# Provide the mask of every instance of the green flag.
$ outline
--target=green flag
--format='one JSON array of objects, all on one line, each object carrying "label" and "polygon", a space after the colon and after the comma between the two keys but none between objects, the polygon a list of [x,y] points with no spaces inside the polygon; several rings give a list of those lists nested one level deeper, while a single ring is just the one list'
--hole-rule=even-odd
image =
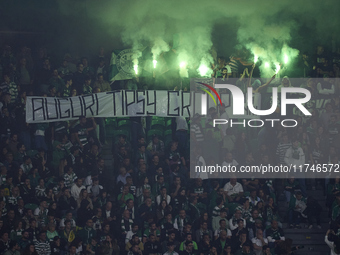
[{"label": "green flag", "polygon": [[134,59],[141,51],[137,50],[129,49],[125,49],[123,50],[114,50],[112,53],[110,65],[110,76],[109,76],[111,81],[120,80],[124,80],[131,79],[135,77],[135,74],[133,61]]}]

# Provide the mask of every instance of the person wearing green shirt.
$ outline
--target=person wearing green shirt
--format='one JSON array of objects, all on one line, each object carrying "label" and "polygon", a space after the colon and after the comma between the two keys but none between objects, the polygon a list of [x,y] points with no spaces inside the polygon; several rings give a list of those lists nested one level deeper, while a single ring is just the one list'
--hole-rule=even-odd
[{"label": "person wearing green shirt", "polygon": [[21,250],[23,250],[27,247],[26,246],[30,244],[29,235],[29,231],[28,233],[27,229],[23,231],[22,234],[21,238],[18,241],[19,246]]},{"label": "person wearing green shirt", "polygon": [[15,228],[10,232],[10,239],[12,240],[19,241],[21,239],[23,230],[22,225],[22,221],[20,221],[15,224]]},{"label": "person wearing green shirt", "polygon": [[175,250],[174,252],[175,247],[175,243],[173,242],[168,242],[167,245],[167,251],[163,254],[166,255],[179,255]]},{"label": "person wearing green shirt", "polygon": [[18,241],[12,240],[9,243],[9,249],[5,252],[2,254],[7,255],[20,255],[20,248],[17,242]]},{"label": "person wearing green shirt", "polygon": [[187,242],[192,242],[193,246],[193,250],[197,251],[198,250],[198,246],[196,242],[194,241],[192,241],[192,235],[191,233],[187,233],[185,240],[180,244],[179,251],[185,251],[187,247]]},{"label": "person wearing green shirt", "polygon": [[55,170],[56,169],[60,166],[59,165],[61,160],[65,158],[66,158],[67,155],[69,155],[65,149],[65,144],[59,141],[55,140],[52,145],[53,145],[53,158],[51,163]]},{"label": "person wearing green shirt", "polygon": [[[332,205],[334,202],[336,195],[340,190],[340,177],[338,176],[337,175],[333,181],[333,183],[329,183],[327,186],[327,191],[326,206],[330,208],[332,207]],[[331,212],[330,210],[329,215]]]},{"label": "person wearing green shirt", "polygon": [[331,216],[332,220],[334,221],[339,217],[340,213],[340,192],[336,193],[336,198],[333,203],[331,209],[331,213],[332,211]]},{"label": "person wearing green shirt", "polygon": [[219,216],[213,217],[212,221],[212,225],[213,231],[215,231],[220,228],[220,220],[224,219],[226,222],[228,228],[229,226],[229,222],[226,217],[227,215],[227,211],[226,209],[222,209],[221,211],[220,209],[220,213]]},{"label": "person wearing green shirt", "polygon": [[180,252],[181,255],[196,255],[198,253],[197,249],[195,249],[194,241],[185,241],[185,245],[186,247],[184,251]]},{"label": "person wearing green shirt", "polygon": [[335,191],[339,191],[340,189],[340,177],[338,176],[334,179],[334,183],[331,183],[327,185],[327,195],[333,195]]},{"label": "person wearing green shirt", "polygon": [[50,78],[49,83],[50,85],[56,88],[56,91],[59,96],[60,94],[60,93],[64,87],[65,86],[65,82],[64,81],[60,76],[57,69],[54,69],[52,73],[52,77]]},{"label": "person wearing green shirt", "polygon": [[60,96],[63,97],[70,97],[71,95],[72,78],[73,77],[69,75],[67,76],[66,76],[64,85],[61,89]]},{"label": "person wearing green shirt", "polygon": [[120,203],[120,207],[122,208],[126,206],[126,201],[130,199],[132,199],[134,202],[134,198],[132,194],[130,193],[129,192],[129,187],[128,185],[124,185],[123,190],[123,192],[117,196],[119,197],[117,198],[119,203]]},{"label": "person wearing green shirt", "polygon": [[290,199],[293,194],[295,189],[297,189],[299,184],[297,180],[296,181],[294,177],[292,177],[287,179],[284,185],[284,190],[285,188],[284,192],[286,197],[286,200],[289,204],[290,200]]},{"label": "person wearing green shirt", "polygon": [[59,236],[58,232],[56,230],[56,225],[54,224],[49,224],[48,227],[48,229],[46,234],[47,238],[50,242],[53,241],[53,240],[55,236]]},{"label": "person wearing green shirt", "polygon": [[[84,149],[84,148],[88,143],[88,135],[90,131],[95,130],[96,130],[97,125],[93,117],[91,118],[90,119],[92,123],[88,125],[87,124],[87,119],[85,116],[81,116],[80,118],[79,116],[79,124],[74,127],[74,132],[76,140],[76,141],[82,150]],[[93,125],[90,127],[88,126]]]},{"label": "person wearing green shirt", "polygon": [[297,216],[301,215],[301,216],[306,218],[306,217],[303,213],[307,206],[306,203],[306,198],[303,197],[301,192],[299,191],[297,191],[295,195],[291,197],[289,205],[289,221],[291,229],[295,224],[295,228],[301,228],[300,225],[300,218]]},{"label": "person wearing green shirt", "polygon": [[84,85],[83,86],[82,91],[83,89],[82,94],[86,95],[88,94],[92,94],[92,92],[91,81],[92,81],[90,76],[86,76]]},{"label": "person wearing green shirt", "polygon": [[45,150],[46,152],[48,149],[48,148],[45,141],[45,131],[49,128],[49,124],[47,123],[39,123],[34,125],[35,129],[34,127],[35,133],[34,132],[35,140],[35,144],[36,148],[41,148]]},{"label": "person wearing green shirt", "polygon": [[227,232],[225,230],[221,230],[223,231],[220,231],[219,236],[214,243],[215,248],[216,246],[217,252],[218,254],[222,254],[222,253],[224,249],[227,244]]},{"label": "person wearing green shirt", "polygon": [[155,222],[151,222],[149,225],[149,228],[146,229],[143,234],[143,243],[145,243],[148,239],[151,233],[152,234],[156,237],[156,239],[158,242],[160,238],[160,233],[159,228],[158,230]]},{"label": "person wearing green shirt", "polygon": [[93,228],[93,223],[92,219],[88,219],[84,228],[78,231],[77,235],[82,241],[85,246],[91,242],[91,238],[96,236],[96,232]]},{"label": "person wearing green shirt", "polygon": [[154,184],[153,185],[151,191],[152,191],[152,195],[155,197],[158,197],[156,196],[160,195],[160,191],[163,186],[165,186],[169,191],[168,185],[165,181],[164,175],[158,175],[157,178],[157,182]]},{"label": "person wearing green shirt", "polygon": [[111,91],[111,89],[110,84],[106,81],[105,81],[102,73],[100,73],[97,75],[97,79],[94,84],[94,88],[99,88],[101,92],[104,92]]}]

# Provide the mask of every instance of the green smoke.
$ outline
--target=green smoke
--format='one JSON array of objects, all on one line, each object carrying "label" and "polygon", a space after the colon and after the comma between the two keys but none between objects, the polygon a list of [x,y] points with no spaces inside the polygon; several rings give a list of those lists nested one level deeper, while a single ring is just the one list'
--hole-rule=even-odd
[{"label": "green smoke", "polygon": [[[282,63],[289,65],[299,52],[295,48],[308,47],[314,49],[315,45],[310,41],[315,40],[315,44],[320,43],[329,44],[332,40],[338,41],[340,36],[339,27],[340,16],[338,13],[340,1],[334,0],[327,1],[311,0],[307,2],[291,0],[277,1],[259,0],[255,1],[243,0],[237,1],[215,0],[208,1],[204,0],[189,1],[177,0],[145,0],[141,1],[129,0],[109,0],[95,1],[86,0],[77,2],[76,8],[86,9],[88,17],[93,19],[99,25],[113,38],[122,39],[121,48],[128,48],[139,49],[146,46],[152,48],[153,58],[157,60],[158,56],[174,47],[178,58],[178,67],[180,62],[185,61],[188,68],[199,70],[202,63],[208,67],[212,62],[216,61],[214,51],[219,55],[229,56],[233,51],[232,45],[237,44],[241,47],[245,47],[258,56],[262,63],[269,62],[272,67],[277,63]],[[66,15],[74,15],[75,6],[70,7],[72,1],[66,0],[59,0],[60,5]],[[268,70],[268,73],[262,72],[262,76],[270,76],[275,72],[274,68],[267,68],[263,65],[259,70]],[[302,27],[309,32],[303,36],[298,35]],[[173,35],[178,35],[178,43],[173,45]],[[294,39],[299,45],[293,45]],[[285,62],[285,56],[289,58]],[[255,60],[251,56],[250,61]],[[211,48],[215,45],[216,49]]]}]

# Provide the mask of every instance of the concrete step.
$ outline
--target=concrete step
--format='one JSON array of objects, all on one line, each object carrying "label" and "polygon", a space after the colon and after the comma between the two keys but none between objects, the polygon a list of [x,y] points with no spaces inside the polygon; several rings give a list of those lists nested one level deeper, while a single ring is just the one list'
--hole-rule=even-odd
[{"label": "concrete step", "polygon": [[[321,254],[329,254],[328,252],[330,251],[329,247],[325,243],[322,245],[305,245],[305,247],[304,248],[297,251],[296,254],[300,254],[300,252],[304,252],[301,254],[307,254],[305,253],[309,251],[312,252],[326,252],[324,253],[318,253]],[[293,241],[294,247],[295,245]]]},{"label": "concrete step", "polygon": [[[320,190],[320,194],[316,196],[311,196],[314,198],[319,202],[326,201],[326,196],[324,196],[321,192]],[[278,199],[278,203],[282,202],[286,202],[286,198],[285,197],[283,198]]]},{"label": "concrete step", "polygon": [[314,222],[312,229],[308,229],[308,224],[302,223],[304,224],[301,224],[302,229],[293,229],[295,228],[290,229],[288,223],[284,223],[282,224],[283,226],[284,233],[296,233],[294,232],[302,230],[309,231],[313,231],[317,232],[326,233],[326,232],[329,228],[329,222],[323,223],[321,221],[321,230],[317,228],[316,224]]},{"label": "concrete step", "polygon": [[[289,209],[289,204],[288,206],[287,202],[278,202],[278,205],[279,211],[287,211],[288,207]],[[323,211],[328,211],[328,207],[326,205],[326,201],[318,201],[320,205],[323,209]]]},{"label": "concrete step", "polygon": [[285,234],[286,238],[290,238],[293,239],[293,246],[304,246],[304,248],[294,252],[295,255],[317,255],[315,254],[322,255],[330,254],[330,250],[324,241],[324,237],[326,232],[328,228],[328,224],[322,224],[322,229],[317,229],[316,227],[312,229],[308,229],[304,228],[300,229],[284,229]]},{"label": "concrete step", "polygon": [[[330,222],[330,218],[326,217],[322,218],[324,217],[321,217],[321,225],[326,224],[326,225]],[[288,222],[288,217],[285,216],[287,215],[282,215],[280,216],[284,219],[283,222],[286,223]],[[302,221],[302,224],[306,224],[308,222],[306,221]],[[315,225],[315,220],[314,223]]]},{"label": "concrete step", "polygon": [[301,229],[293,229],[295,228],[289,229],[291,228],[284,229],[285,236],[286,235],[303,234],[307,235],[306,236],[310,234],[317,235],[324,235],[328,229],[328,224],[325,223],[321,225],[322,227],[321,229],[317,228],[315,224],[314,224],[312,229],[305,228],[306,225],[308,228],[308,224],[302,224],[301,223],[302,227]]},{"label": "concrete step", "polygon": [[[280,207],[282,208],[278,207],[280,208],[278,211],[280,215],[287,215],[288,213],[288,207]],[[323,207],[321,213],[321,217],[326,217],[326,218],[328,217],[328,213],[329,209],[327,207]]]},{"label": "concrete step", "polygon": [[327,246],[326,248],[328,248],[320,251],[318,251],[310,250],[305,248],[298,251],[296,251],[292,254],[297,255],[326,255],[330,254],[330,250]]},{"label": "concrete step", "polygon": [[320,196],[324,196],[324,192],[323,189],[318,189],[314,190],[307,190],[308,197],[309,196],[311,196],[315,198]]},{"label": "concrete step", "polygon": [[[278,202],[278,211],[281,212],[287,212],[289,207],[288,203],[284,201],[280,202],[282,201]],[[323,212],[328,212],[329,208],[326,205],[326,201],[318,201],[323,210]]]},{"label": "concrete step", "polygon": [[298,238],[298,235],[294,235],[296,236],[289,236],[288,238],[294,239],[293,240],[294,246],[297,245],[301,245],[305,246],[310,245],[326,245],[322,236],[318,236],[314,238],[308,239],[304,237]]},{"label": "concrete step", "polygon": [[304,248],[300,250],[294,252],[295,255],[314,255],[319,254],[317,255],[329,254],[329,247],[325,244],[324,239],[325,234],[329,226],[327,223],[322,223],[321,229],[316,228],[315,223],[313,229],[308,229],[306,224],[299,224],[304,228],[298,229],[292,229],[286,228],[289,224],[283,224],[283,227],[286,238],[291,238],[293,241],[293,246],[304,246]]},{"label": "concrete step", "polygon": [[[314,197],[318,202],[321,206],[325,206],[326,200],[326,196],[320,195],[315,197]],[[281,206],[287,204],[286,198],[282,199],[279,199],[277,202],[277,204]]]}]

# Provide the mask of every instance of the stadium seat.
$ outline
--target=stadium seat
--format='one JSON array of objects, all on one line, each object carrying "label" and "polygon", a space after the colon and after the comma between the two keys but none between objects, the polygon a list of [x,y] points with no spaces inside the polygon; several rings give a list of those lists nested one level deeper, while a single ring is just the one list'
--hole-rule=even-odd
[{"label": "stadium seat", "polygon": [[164,133],[164,139],[166,139],[170,137],[172,140],[172,130],[166,130]]},{"label": "stadium seat", "polygon": [[32,203],[28,203],[27,205],[26,203],[24,207],[27,209],[30,209],[34,212],[37,207],[38,209],[38,205]]},{"label": "stadium seat", "polygon": [[127,130],[114,130],[114,132],[113,132],[115,140],[117,140],[119,135],[125,135],[129,140],[130,136],[130,132]]},{"label": "stadium seat", "polygon": [[129,120],[123,119],[125,120],[119,120],[117,126],[119,129],[124,129],[122,128],[129,129],[131,128],[131,121]]},{"label": "stadium seat", "polygon": [[164,127],[159,126],[155,126],[152,128],[149,129],[152,130],[157,130],[162,134],[159,136],[163,138],[164,131]]},{"label": "stadium seat", "polygon": [[106,118],[106,125],[114,127],[116,127],[117,123],[117,122],[116,118]]},{"label": "stadium seat", "polygon": [[164,122],[164,117],[154,116],[152,116],[152,121],[157,120],[163,120]]},{"label": "stadium seat", "polygon": [[152,136],[153,135],[157,135],[161,140],[163,137],[163,132],[160,130],[156,129],[152,129],[148,131],[147,135],[147,139],[150,140]]},{"label": "stadium seat", "polygon": [[160,119],[158,120],[152,120],[151,125],[151,129],[160,129],[164,130],[165,126],[165,121]]},{"label": "stadium seat", "polygon": [[172,120],[170,119],[166,121],[166,128],[171,128],[172,122]]},{"label": "stadium seat", "polygon": [[128,117],[117,117],[115,118],[117,123],[121,121],[125,121],[126,120],[130,121],[130,118]]}]

